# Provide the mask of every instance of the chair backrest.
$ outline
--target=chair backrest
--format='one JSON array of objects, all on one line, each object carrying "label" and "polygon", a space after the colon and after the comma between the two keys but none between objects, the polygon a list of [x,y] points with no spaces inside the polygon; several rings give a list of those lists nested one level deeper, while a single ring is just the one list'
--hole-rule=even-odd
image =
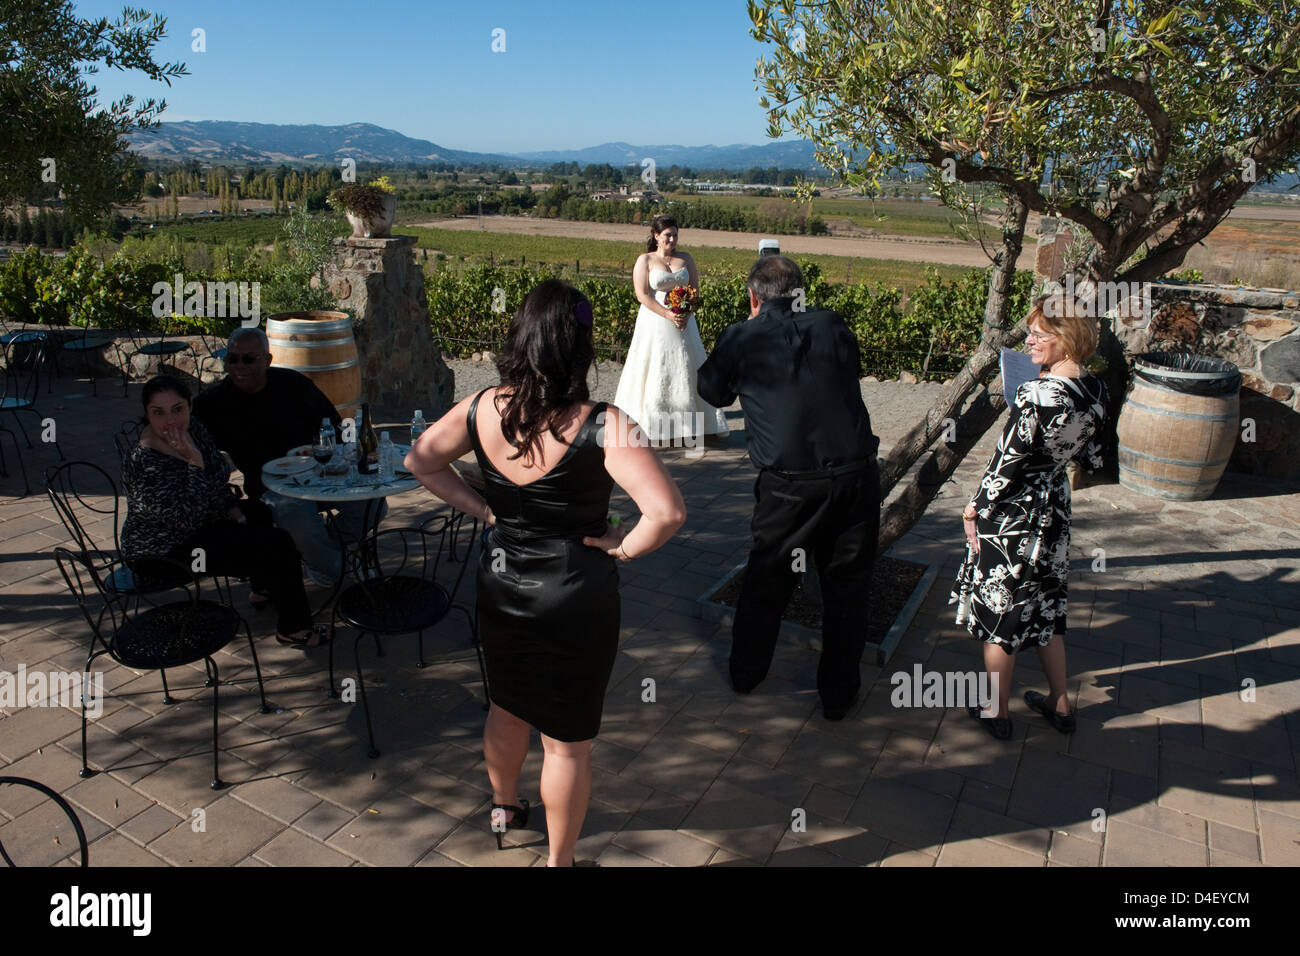
[{"label": "chair backrest", "polygon": [[[91,553],[75,552],[60,546],[55,548],[55,559],[69,591],[77,603],[90,627],[92,637],[90,651],[91,658],[103,652],[115,653],[115,640],[128,619],[158,606],[153,597],[183,590],[191,608],[197,608],[202,599],[200,577],[180,562],[165,556],[152,556],[139,560],[135,566],[140,574],[140,586],[128,591],[116,586],[117,574],[124,566],[119,558],[101,565]],[[103,627],[106,615],[110,626]]]},{"label": "chair backrest", "polygon": [[140,419],[132,419],[123,422],[114,437],[114,444],[120,460],[124,465],[132,450],[138,444],[145,425]]},{"label": "chair backrest", "polygon": [[[49,787],[37,781],[15,776],[0,776],[0,786],[21,786],[36,790],[53,801],[71,821],[77,840],[80,856],[80,867],[88,867],[88,845],[86,835],[78,816],[66,799]],[[8,866],[15,867],[19,865],[13,860],[0,841],[0,855]],[[36,846],[60,845],[56,839],[31,841]],[[58,860],[47,861],[33,861],[34,865],[47,864]],[[30,815],[26,818],[30,821],[34,817]]]},{"label": "chair backrest", "polygon": [[[90,653],[92,657],[109,649],[110,642],[125,619],[126,609],[120,594],[113,592],[108,582],[112,564],[101,565],[85,552],[75,552],[58,545],[54,551],[56,563],[72,596],[85,617],[91,632]],[[106,636],[101,629],[107,614],[110,626]]]},{"label": "chair backrest", "polygon": [[29,405],[34,402],[39,391],[40,367],[45,363],[48,338],[46,331],[29,330],[16,333],[4,347],[3,383],[0,387],[0,398],[7,403],[17,403],[21,405]]},{"label": "chair backrest", "polygon": [[46,477],[49,498],[78,551],[94,556],[97,563],[114,559],[119,552],[120,501],[116,484],[104,469],[89,461],[73,460],[47,470]]},{"label": "chair backrest", "polygon": [[450,599],[454,601],[469,563],[469,555],[477,535],[478,521],[461,512],[454,511],[449,514],[432,516],[416,528],[399,528],[380,530],[370,533],[360,544],[357,551],[361,573],[361,582],[404,575],[428,581],[439,581],[439,573],[444,561],[457,566],[448,591]]}]

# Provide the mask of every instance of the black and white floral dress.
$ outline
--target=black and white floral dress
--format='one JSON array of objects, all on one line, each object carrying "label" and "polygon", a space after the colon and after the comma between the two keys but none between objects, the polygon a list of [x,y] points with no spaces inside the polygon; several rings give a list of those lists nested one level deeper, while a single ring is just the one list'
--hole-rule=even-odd
[{"label": "black and white floral dress", "polygon": [[958,603],[956,620],[984,642],[997,643],[1009,654],[1032,643],[1043,646],[1066,629],[1067,584],[1071,502],[1066,465],[1074,458],[1091,471],[1102,467],[1098,435],[1105,417],[1106,393],[1102,381],[1087,372],[1078,380],[1049,375],[1024,383],[1017,391],[1010,417],[971,505],[977,514],[976,527],[980,548],[978,554],[968,545],[949,603]]}]

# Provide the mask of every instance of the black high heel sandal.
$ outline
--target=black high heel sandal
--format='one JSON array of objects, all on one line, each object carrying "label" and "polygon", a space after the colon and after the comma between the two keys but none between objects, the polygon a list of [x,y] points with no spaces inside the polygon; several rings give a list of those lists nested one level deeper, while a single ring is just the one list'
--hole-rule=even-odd
[{"label": "black high heel sandal", "polygon": [[[527,799],[520,798],[521,806],[492,803],[489,819],[491,827],[495,835],[498,850],[504,850],[503,835],[506,830],[526,828],[531,808]],[[513,818],[504,821],[504,828],[498,828],[496,821],[496,814],[498,810],[505,812],[513,812]]]}]

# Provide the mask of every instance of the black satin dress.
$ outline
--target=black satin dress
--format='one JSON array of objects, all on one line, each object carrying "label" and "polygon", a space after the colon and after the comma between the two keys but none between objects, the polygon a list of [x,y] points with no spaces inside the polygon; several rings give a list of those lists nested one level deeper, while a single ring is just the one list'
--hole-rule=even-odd
[{"label": "black satin dress", "polygon": [[605,694],[616,655],[620,626],[619,575],[614,557],[582,543],[583,537],[604,534],[613,481],[605,469],[601,438],[606,403],[595,405],[564,455],[542,478],[518,486],[497,471],[482,449],[475,422],[481,391],[468,408],[468,429],[485,484],[485,497],[497,520],[483,547],[477,581],[478,618],[492,702],[554,739],[573,743],[594,738],[599,730]]}]

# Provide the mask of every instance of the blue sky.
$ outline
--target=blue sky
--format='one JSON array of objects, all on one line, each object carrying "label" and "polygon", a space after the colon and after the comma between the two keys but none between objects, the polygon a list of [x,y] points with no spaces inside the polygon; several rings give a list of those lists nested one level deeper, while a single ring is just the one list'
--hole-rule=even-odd
[{"label": "blue sky", "polygon": [[[164,120],[224,120],[331,125],[366,121],[454,149],[508,152],[583,147],[611,141],[693,145],[769,142],[752,72],[763,47],[751,38],[745,0],[710,0],[669,4],[600,2],[596,0],[406,0],[324,0],[320,2],[227,0],[198,2],[133,0],[133,4],[167,17],[167,37],[155,47],[155,61],[184,61],[191,73],[167,87],[136,74],[105,70],[91,78],[105,103],[129,91],[138,98],[166,97]],[[75,8],[81,17],[118,16],[123,1],[77,0]],[[206,30],[206,53],[191,50],[193,28]],[[505,52],[492,52],[493,30],[504,29]]]}]

